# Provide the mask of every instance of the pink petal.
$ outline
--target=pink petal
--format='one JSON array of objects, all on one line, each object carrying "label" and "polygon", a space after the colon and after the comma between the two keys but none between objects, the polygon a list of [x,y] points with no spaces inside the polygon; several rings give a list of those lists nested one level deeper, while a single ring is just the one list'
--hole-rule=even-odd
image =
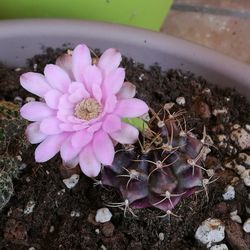
[{"label": "pink petal", "polygon": [[60,150],[60,154],[63,160],[67,162],[68,161],[72,160],[74,158],[79,154],[82,149],[82,147],[74,147],[71,142],[71,138],[68,138],[63,144]]},{"label": "pink petal", "polygon": [[115,152],[114,149],[114,147],[112,141],[106,132],[100,130],[94,134],[93,143],[93,149],[96,156],[99,161],[103,164],[107,165],[111,165],[113,161]]},{"label": "pink petal", "polygon": [[89,133],[85,130],[81,130],[83,131],[79,131],[73,134],[71,138],[71,142],[74,147],[79,148],[80,146],[80,148],[88,144],[92,139],[93,135],[92,133]]},{"label": "pink petal", "polygon": [[94,84],[92,85],[92,89],[93,97],[100,103],[101,103],[102,95],[102,91],[100,86],[96,84]]},{"label": "pink petal", "polygon": [[62,95],[63,94],[59,91],[55,89],[53,89],[49,91],[45,94],[44,98],[48,106],[53,109],[57,109],[58,108],[59,100]]},{"label": "pink petal", "polygon": [[109,134],[115,140],[122,144],[131,144],[135,143],[138,138],[139,133],[137,129],[134,127],[128,124],[124,123],[122,123],[121,129],[118,131]]},{"label": "pink petal", "polygon": [[87,145],[80,154],[79,157],[79,162],[81,169],[85,175],[89,176],[90,177],[96,177],[100,172],[101,167],[101,163],[97,160],[93,152],[92,146],[91,145]]},{"label": "pink petal", "polygon": [[62,109],[73,109],[73,108],[75,105],[71,102],[69,100],[69,95],[67,94],[65,94],[61,96],[59,102],[59,107],[60,111]]},{"label": "pink petal", "polygon": [[118,68],[108,74],[105,78],[104,82],[102,86],[102,88],[106,96],[114,94],[118,94],[116,93],[121,89],[123,82],[124,84],[125,74],[125,69],[123,68]]},{"label": "pink petal", "polygon": [[128,99],[118,100],[115,111],[114,112],[118,115],[122,117],[129,117],[127,118],[137,117],[142,115],[146,113],[149,109],[146,103],[143,101],[139,99],[135,98],[132,98]]},{"label": "pink petal", "polygon": [[121,121],[120,117],[119,117],[115,115],[111,114],[107,116],[104,121],[102,127],[107,133],[111,133],[121,129]]},{"label": "pink petal", "polygon": [[64,131],[71,132],[72,130],[72,132],[75,131],[75,130],[72,124],[68,123],[61,123],[59,126],[62,131]]},{"label": "pink petal", "polygon": [[74,113],[73,107],[72,109],[59,109],[57,113],[57,118],[62,121],[64,122],[68,122],[68,119],[70,115],[71,117]]},{"label": "pink petal", "polygon": [[105,102],[104,111],[102,112],[106,113],[110,113],[113,112],[115,108],[117,103],[117,99],[115,95],[110,95],[112,96],[108,96]]},{"label": "pink petal", "polygon": [[89,49],[88,48],[85,44],[80,44],[74,49],[72,57],[72,70],[76,81],[82,82],[83,80],[83,72],[87,66],[91,65],[92,61]]},{"label": "pink petal", "polygon": [[73,103],[75,103],[79,102],[85,98],[88,98],[90,96],[86,89],[85,88],[83,84],[84,83],[76,82],[72,82],[69,88],[69,92],[70,94],[68,99]]},{"label": "pink petal", "polygon": [[79,156],[76,156],[76,157],[68,161],[63,161],[63,166],[67,168],[74,168],[78,165],[79,161]]},{"label": "pink petal", "polygon": [[86,130],[90,133],[92,133],[97,131],[101,128],[102,124],[102,122],[97,122],[89,126],[90,127]]},{"label": "pink petal", "polygon": [[95,84],[99,86],[101,85],[102,81],[102,75],[100,69],[95,65],[89,65],[84,71],[84,83],[86,88],[90,93],[92,90],[92,86]]},{"label": "pink petal", "polygon": [[62,145],[69,135],[68,133],[60,133],[62,134],[55,135],[51,135],[46,138],[43,142],[39,144],[35,151],[35,158],[36,162],[45,162],[47,161],[56,155],[59,151]]},{"label": "pink petal", "polygon": [[117,49],[111,48],[105,51],[100,58],[98,63],[98,67],[100,68],[107,74],[112,71],[118,67],[122,59],[121,55],[118,51]]},{"label": "pink petal", "polygon": [[132,98],[134,97],[136,93],[136,89],[135,85],[129,82],[124,82],[121,88],[117,94],[118,95],[116,95],[118,99],[127,99]]},{"label": "pink petal", "polygon": [[38,73],[29,72],[21,75],[20,80],[20,82],[23,88],[24,88],[28,91],[38,96],[43,97],[51,88],[48,83],[47,83],[45,78],[42,74]]},{"label": "pink petal", "polygon": [[66,53],[58,57],[56,61],[56,65],[63,69],[69,76],[73,81],[74,79],[72,69],[72,55],[68,54],[66,54]]},{"label": "pink petal", "polygon": [[67,73],[62,69],[59,66],[51,64],[47,64],[44,70],[44,73],[47,80],[53,88],[60,90],[58,91],[66,92],[71,82],[71,81]]},{"label": "pink petal", "polygon": [[56,113],[55,112],[55,111],[51,109],[44,103],[35,101],[36,102],[30,102],[26,104],[21,108],[20,113],[22,117],[30,121],[39,121]]},{"label": "pink petal", "polygon": [[27,127],[25,132],[27,137],[28,141],[33,144],[39,143],[45,139],[48,135],[41,132],[40,129],[40,124],[39,122],[36,122],[29,124]]},{"label": "pink petal", "polygon": [[62,130],[60,128],[60,124],[61,122],[55,117],[49,117],[44,119],[43,119],[40,124],[40,128],[41,132],[45,133],[43,134],[52,135],[57,134],[62,132]]}]

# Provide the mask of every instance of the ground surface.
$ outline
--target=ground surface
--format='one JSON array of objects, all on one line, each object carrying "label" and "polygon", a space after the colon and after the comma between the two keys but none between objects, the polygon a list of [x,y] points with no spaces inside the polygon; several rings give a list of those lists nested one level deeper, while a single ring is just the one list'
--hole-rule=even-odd
[{"label": "ground surface", "polygon": [[[186,118],[189,129],[194,129],[194,133],[201,139],[204,124],[214,143],[211,152],[204,163],[205,168],[215,170],[214,179],[219,179],[207,187],[208,203],[205,190],[181,202],[173,211],[179,217],[169,216],[162,219],[156,217],[165,213],[154,209],[135,210],[136,218],[127,213],[126,219],[120,209],[111,209],[113,216],[110,222],[102,224],[96,223],[94,217],[97,209],[103,207],[105,203],[112,201],[120,202],[119,198],[113,190],[94,187],[91,180],[82,175],[78,184],[70,191],[61,180],[70,174],[66,171],[60,171],[61,162],[59,156],[44,164],[36,164],[33,157],[34,147],[30,147],[24,152],[17,152],[17,144],[12,143],[9,147],[14,151],[14,155],[22,155],[21,162],[26,164],[14,181],[14,193],[8,205],[1,211],[0,222],[0,249],[92,249],[159,249],[204,249],[193,237],[197,228],[207,217],[220,218],[226,226],[226,237],[224,241],[230,249],[242,249],[246,250],[250,243],[249,235],[243,232],[242,225],[230,220],[230,212],[237,210],[243,222],[248,218],[247,209],[249,205],[247,188],[234,169],[225,168],[225,163],[234,159],[238,160],[240,152],[249,153],[249,148],[242,149],[239,145],[230,139],[230,134],[235,124],[239,124],[243,128],[250,123],[250,105],[246,103],[245,99],[232,90],[220,90],[209,84],[204,79],[176,70],[162,73],[159,67],[153,67],[149,70],[145,70],[142,65],[134,63],[130,60],[123,59],[123,63],[126,69],[127,79],[137,85],[138,96],[143,99],[156,110],[166,103],[175,102],[177,97],[185,97],[185,105],[175,104],[174,110],[186,110]],[[49,50],[47,55],[37,56],[30,61],[30,66],[22,69],[7,69],[0,65],[0,88],[1,98],[13,102],[20,102],[30,95],[20,88],[18,77],[23,72],[33,70],[41,71],[46,63],[54,62],[57,53]],[[232,184],[236,191],[236,198],[231,201],[223,201],[222,194],[227,184]],[[28,214],[24,212],[28,205],[35,204],[32,212]],[[214,112],[224,108],[228,110],[220,115]],[[219,139],[219,135],[225,135],[223,142]],[[17,95],[23,99],[17,101]],[[7,135],[8,139],[13,135]]]}]

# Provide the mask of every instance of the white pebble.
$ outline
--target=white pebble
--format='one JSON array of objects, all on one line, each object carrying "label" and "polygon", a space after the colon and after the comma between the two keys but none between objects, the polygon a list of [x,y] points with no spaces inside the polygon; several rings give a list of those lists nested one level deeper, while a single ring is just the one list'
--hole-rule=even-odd
[{"label": "white pebble", "polygon": [[184,97],[179,97],[176,99],[176,103],[179,105],[184,106],[186,103],[186,101]]},{"label": "white pebble", "polygon": [[228,248],[226,244],[218,244],[220,245],[215,245],[210,248],[210,250],[228,250]]},{"label": "white pebble", "polygon": [[246,169],[241,175],[242,176],[240,176],[242,180],[243,178],[244,183],[246,186],[250,186],[250,169]]},{"label": "white pebble", "polygon": [[242,223],[241,217],[237,214],[237,210],[236,210],[232,212],[231,211],[230,216],[231,220],[236,222],[240,224]]},{"label": "white pebble", "polygon": [[65,193],[65,189],[63,189],[59,191],[58,190],[57,195],[59,195],[60,196],[64,194]]},{"label": "white pebble", "polygon": [[107,250],[107,248],[103,245],[102,244],[100,248],[103,250]]},{"label": "white pebble", "polygon": [[230,137],[234,142],[238,144],[240,148],[244,150],[245,149],[250,148],[250,133],[244,129],[243,128],[239,128],[241,129],[234,130],[231,132],[231,136]]},{"label": "white pebble", "polygon": [[98,229],[95,229],[95,233],[98,234],[100,234],[100,229],[96,228]]},{"label": "white pebble", "polygon": [[24,210],[24,214],[27,214],[25,215],[32,213],[35,206],[35,202],[33,201],[29,201],[26,206]]},{"label": "white pebble", "polygon": [[17,72],[21,71],[23,69],[19,67],[17,68],[15,68],[14,71]]},{"label": "white pebble", "polygon": [[98,208],[95,218],[96,222],[104,223],[110,221],[110,220],[112,216],[112,214],[108,208],[100,208],[99,210]]},{"label": "white pebble", "polygon": [[53,233],[55,229],[56,228],[52,225],[49,230],[50,233]]},{"label": "white pebble", "polygon": [[80,217],[80,213],[75,211],[71,211],[71,212],[70,216],[73,217]]},{"label": "white pebble", "polygon": [[225,193],[222,195],[225,201],[226,200],[233,200],[235,197],[235,190],[233,186],[229,185],[225,188]]},{"label": "white pebble", "polygon": [[20,96],[16,96],[14,99],[14,103],[22,103],[23,101],[23,100]]},{"label": "white pebble", "polygon": [[160,241],[163,241],[164,239],[164,233],[161,232],[161,234],[160,232],[158,236]]},{"label": "white pebble", "polygon": [[26,97],[25,101],[26,103],[31,102],[33,102],[37,100],[33,97]]},{"label": "white pebble", "polygon": [[245,127],[249,132],[250,130],[250,125],[248,124],[246,124]]},{"label": "white pebble", "polygon": [[75,187],[79,180],[80,176],[77,174],[73,174],[70,178],[64,179],[63,180],[63,181],[67,188],[71,189]]},{"label": "white pebble", "polygon": [[250,233],[250,218],[249,218],[244,222],[243,226],[243,230],[247,233]]},{"label": "white pebble", "polygon": [[203,221],[201,226],[199,226],[195,234],[195,238],[208,247],[210,247],[212,243],[214,243],[219,242],[223,240],[225,236],[225,227],[222,223],[222,221],[218,219],[208,218],[207,220]]},{"label": "white pebble", "polygon": [[212,112],[214,116],[220,115],[223,114],[227,114],[228,112],[228,110],[224,107],[221,109],[216,109],[212,111],[214,112]]}]

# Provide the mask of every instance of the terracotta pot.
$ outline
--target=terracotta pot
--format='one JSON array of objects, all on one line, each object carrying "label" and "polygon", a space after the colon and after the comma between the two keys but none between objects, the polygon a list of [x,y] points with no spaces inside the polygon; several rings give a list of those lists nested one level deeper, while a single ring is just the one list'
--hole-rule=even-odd
[{"label": "terracotta pot", "polygon": [[0,61],[12,66],[22,66],[27,58],[29,58],[36,54],[41,53],[44,47],[51,47],[55,48],[60,47],[64,44],[74,47],[75,45],[83,42],[94,48],[99,48],[103,50],[109,47],[115,47],[119,49],[123,55],[134,58],[136,61],[144,63],[147,66],[156,62],[164,69],[175,68],[191,71],[196,74],[202,76],[211,82],[221,87],[233,87],[250,99],[250,67],[233,59],[206,48],[193,44],[189,42],[159,33],[117,25],[94,22],[61,20],[37,20],[24,20],[0,21]]}]

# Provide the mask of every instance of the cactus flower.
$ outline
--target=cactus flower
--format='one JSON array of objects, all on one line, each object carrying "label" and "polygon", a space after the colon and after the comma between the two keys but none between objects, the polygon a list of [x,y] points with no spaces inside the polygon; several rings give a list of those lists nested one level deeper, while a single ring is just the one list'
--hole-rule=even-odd
[{"label": "cactus flower", "polygon": [[140,116],[148,111],[148,107],[144,101],[134,98],[135,92],[135,88],[133,84],[125,81],[125,69],[120,67],[121,55],[116,49],[111,48],[107,50],[97,59],[92,59],[90,51],[86,45],[80,44],[73,51],[72,55],[65,54],[58,58],[55,64],[47,64],[44,70],[44,74],[29,72],[21,75],[20,82],[23,88],[32,93],[40,97],[42,101],[36,101],[25,104],[21,109],[21,116],[26,119],[32,122],[26,129],[26,134],[29,141],[34,144],[40,143],[35,150],[35,158],[36,162],[46,162],[60,152],[61,157],[65,165],[73,167],[79,163],[82,170],[87,176],[94,177],[98,175],[102,164],[107,165],[111,165],[113,161],[115,152],[114,147],[115,143],[129,144],[133,143],[137,140],[139,132],[135,127],[123,122],[123,118],[131,118]]}]

